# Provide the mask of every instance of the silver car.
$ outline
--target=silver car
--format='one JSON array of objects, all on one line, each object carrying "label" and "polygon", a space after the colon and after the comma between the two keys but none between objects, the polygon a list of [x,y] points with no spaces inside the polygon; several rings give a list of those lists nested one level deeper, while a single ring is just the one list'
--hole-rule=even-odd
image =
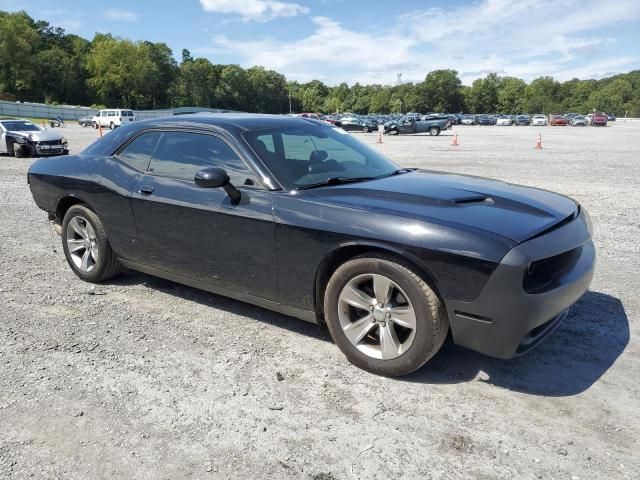
[{"label": "silver car", "polygon": [[580,115],[576,115],[570,118],[569,124],[572,126],[587,126],[589,122],[586,116]]},{"label": "silver car", "polygon": [[69,153],[67,140],[59,133],[53,130],[45,129],[28,120],[22,119],[0,119],[0,153],[8,154],[19,158],[30,156],[39,157],[53,155],[64,155]]}]

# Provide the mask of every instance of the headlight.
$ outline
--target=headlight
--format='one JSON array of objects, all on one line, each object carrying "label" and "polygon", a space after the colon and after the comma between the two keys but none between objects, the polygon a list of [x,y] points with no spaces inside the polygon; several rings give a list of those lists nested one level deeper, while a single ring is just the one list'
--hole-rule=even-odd
[{"label": "headlight", "polygon": [[64,136],[61,140],[62,145],[63,144],[67,144],[68,142],[66,138]]},{"label": "headlight", "polygon": [[26,138],[22,136],[15,136],[15,141],[20,144],[25,144],[26,142]]}]

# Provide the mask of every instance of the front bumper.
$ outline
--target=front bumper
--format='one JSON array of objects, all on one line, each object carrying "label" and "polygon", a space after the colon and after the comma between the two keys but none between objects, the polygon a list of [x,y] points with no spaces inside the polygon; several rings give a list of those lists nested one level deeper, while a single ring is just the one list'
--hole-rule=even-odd
[{"label": "front bumper", "polygon": [[[472,302],[450,301],[445,302],[455,343],[494,357],[510,358],[523,354],[538,344],[562,322],[568,310],[588,289],[594,274],[595,262],[595,250],[591,237],[589,221],[585,212],[581,211],[578,217],[566,224],[546,234],[536,237],[513,248],[502,260],[477,298]],[[566,259],[552,276],[548,284],[532,290],[528,286],[526,279],[532,265],[538,265],[561,258]]]},{"label": "front bumper", "polygon": [[28,145],[30,156],[38,157],[60,155],[67,155],[69,152],[67,144],[56,143],[52,142],[40,142],[38,143],[30,144]]}]

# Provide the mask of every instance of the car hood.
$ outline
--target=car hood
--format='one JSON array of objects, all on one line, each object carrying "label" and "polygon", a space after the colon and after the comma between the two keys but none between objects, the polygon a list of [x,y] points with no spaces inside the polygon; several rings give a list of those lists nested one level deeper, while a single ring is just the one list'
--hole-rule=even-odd
[{"label": "car hood", "polygon": [[375,180],[316,189],[305,191],[317,202],[358,209],[374,213],[386,214],[452,225],[459,225],[489,232],[519,243],[528,239],[550,228],[577,213],[577,203],[562,195],[538,189],[478,177],[419,170]]},{"label": "car hood", "polygon": [[39,142],[44,141],[52,141],[59,140],[63,138],[63,136],[57,132],[50,130],[46,130],[42,131],[12,131],[9,133],[15,134],[22,135],[20,136],[28,137],[33,141]]}]

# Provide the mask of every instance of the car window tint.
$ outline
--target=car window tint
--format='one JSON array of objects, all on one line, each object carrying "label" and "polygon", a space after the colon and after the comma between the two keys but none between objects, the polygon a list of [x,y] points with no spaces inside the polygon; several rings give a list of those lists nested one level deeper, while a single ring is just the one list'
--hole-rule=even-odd
[{"label": "car window tint", "polygon": [[311,155],[316,149],[315,145],[311,137],[306,135],[294,135],[282,134],[282,139],[284,147],[285,159],[292,160],[309,161]]},{"label": "car window tint", "polygon": [[261,135],[257,137],[256,138],[257,142],[261,142],[261,143],[260,147],[263,147],[265,151],[266,151],[274,155],[276,151],[274,142],[273,135],[269,134],[267,135]]},{"label": "car window tint", "polygon": [[340,163],[349,162],[355,162],[363,165],[366,164],[366,157],[360,153],[353,149],[349,148],[345,145],[330,137],[325,138],[314,138],[313,141],[316,149],[322,151],[327,151],[327,159],[333,159]]},{"label": "car window tint", "polygon": [[[304,126],[286,127],[275,131],[261,132],[248,132],[244,134],[245,138],[256,153],[285,188],[295,188],[323,181],[333,177],[349,178],[382,176],[393,172],[397,167],[377,152],[358,141],[351,135],[338,128],[312,125]],[[268,151],[266,137],[271,137],[275,146],[275,153]]]},{"label": "car window tint", "polygon": [[149,163],[161,134],[160,132],[150,132],[142,135],[133,140],[118,156],[118,158],[140,171],[146,171],[148,167]]},{"label": "car window tint", "polygon": [[162,136],[151,161],[150,168],[153,174],[188,180],[193,180],[196,173],[203,168],[212,167],[220,167],[225,169],[229,175],[231,182],[237,185],[253,184],[253,175],[243,161],[229,145],[221,139],[213,135],[179,132],[164,132]]}]

